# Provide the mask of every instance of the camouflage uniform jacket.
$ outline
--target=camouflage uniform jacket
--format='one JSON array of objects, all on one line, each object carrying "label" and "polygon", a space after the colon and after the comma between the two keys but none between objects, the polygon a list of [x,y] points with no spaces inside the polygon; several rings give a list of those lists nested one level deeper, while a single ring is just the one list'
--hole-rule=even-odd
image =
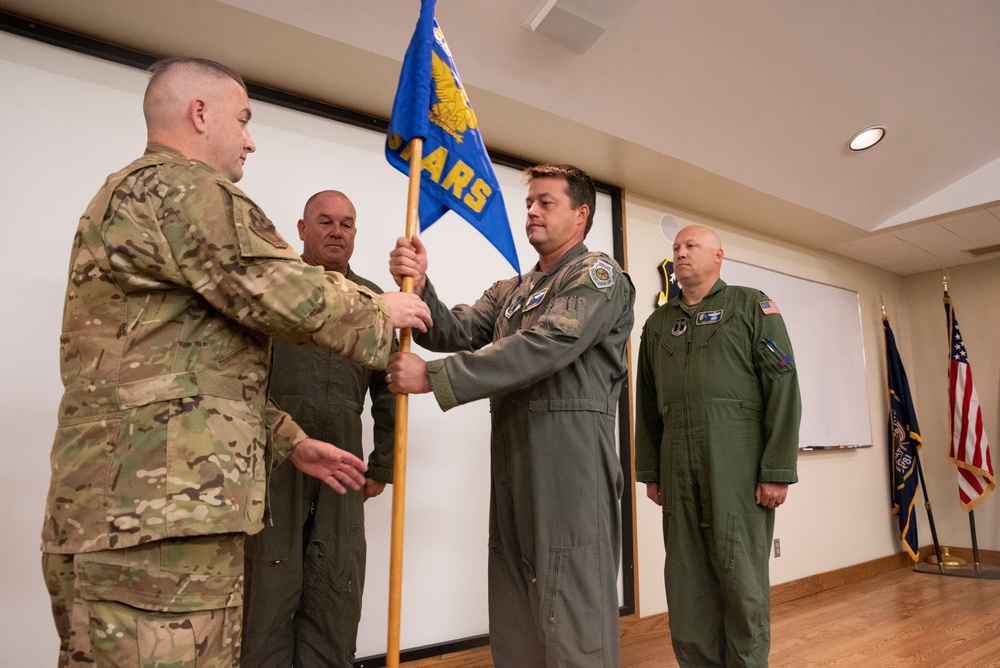
[{"label": "camouflage uniform jacket", "polygon": [[306,434],[265,398],[272,336],[328,347],[355,362],[383,369],[393,340],[389,312],[380,297],[338,275],[304,263],[247,195],[211,167],[161,145],[151,145],[144,156],[110,177],[81,218],[72,249],[60,345],[61,376],[65,386],[51,458],[52,475],[42,536],[44,552],[73,553],[120,548],[170,537],[259,530],[264,509],[266,461],[279,462]]}]

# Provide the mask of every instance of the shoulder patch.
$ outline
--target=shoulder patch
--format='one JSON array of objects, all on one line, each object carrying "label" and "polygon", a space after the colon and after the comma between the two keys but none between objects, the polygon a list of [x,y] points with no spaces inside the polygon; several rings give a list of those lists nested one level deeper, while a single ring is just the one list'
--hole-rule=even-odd
[{"label": "shoulder patch", "polygon": [[255,206],[249,208],[248,219],[248,225],[251,231],[265,241],[269,243],[273,246],[280,249],[288,248],[288,244],[280,235],[269,219]]},{"label": "shoulder patch", "polygon": [[780,311],[776,303],[772,300],[760,301],[759,305],[764,315],[780,314]]},{"label": "shoulder patch", "polygon": [[589,274],[595,286],[601,289],[607,288],[614,285],[614,270],[611,264],[600,258],[589,270]]}]

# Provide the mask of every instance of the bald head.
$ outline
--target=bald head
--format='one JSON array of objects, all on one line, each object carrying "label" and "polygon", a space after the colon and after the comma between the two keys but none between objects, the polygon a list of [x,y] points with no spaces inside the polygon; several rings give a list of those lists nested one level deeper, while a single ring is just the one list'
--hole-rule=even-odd
[{"label": "bald head", "polygon": [[682,290],[682,295],[685,302],[691,304],[701,301],[720,277],[722,260],[724,255],[720,238],[712,229],[698,225],[690,225],[681,229],[675,238],[673,246],[673,269]]},{"label": "bald head", "polygon": [[325,190],[317,193],[309,198],[304,208],[303,217],[298,223],[299,234],[304,243],[303,258],[307,263],[323,267],[328,271],[335,271],[347,275],[349,268],[349,262],[353,253],[356,230],[356,210],[349,198],[342,192],[334,190]]},{"label": "bald head", "polygon": [[250,119],[250,108],[245,84],[235,72],[214,61],[192,58],[173,58],[155,63],[151,68],[152,75],[146,89],[143,104],[149,143],[159,143],[175,149],[187,156],[207,163],[235,182],[242,178],[242,166],[247,154],[256,149],[245,127]]}]

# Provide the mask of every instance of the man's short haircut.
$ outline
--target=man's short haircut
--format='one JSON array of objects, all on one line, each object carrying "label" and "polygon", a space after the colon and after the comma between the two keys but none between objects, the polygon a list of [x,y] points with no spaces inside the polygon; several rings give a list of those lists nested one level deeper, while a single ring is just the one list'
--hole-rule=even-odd
[{"label": "man's short haircut", "polygon": [[215,61],[201,58],[185,57],[174,57],[158,61],[151,65],[148,71],[152,73],[147,86],[147,91],[168,71],[178,66],[189,68],[202,74],[206,74],[218,78],[228,78],[238,82],[245,92],[247,92],[246,85],[240,76],[229,68]]},{"label": "man's short haircut", "polygon": [[574,166],[566,164],[542,164],[526,169],[523,174],[527,183],[539,178],[560,178],[566,181],[566,192],[574,209],[586,204],[589,210],[585,231],[585,237],[592,227],[596,205],[596,192],[594,184],[590,176],[582,170]]},{"label": "man's short haircut", "polygon": [[351,203],[350,199],[342,192],[340,191],[330,189],[317,192],[310,196],[306,202],[303,209],[302,219],[306,218],[311,205],[315,202],[316,199],[325,194],[331,194],[341,198]]}]

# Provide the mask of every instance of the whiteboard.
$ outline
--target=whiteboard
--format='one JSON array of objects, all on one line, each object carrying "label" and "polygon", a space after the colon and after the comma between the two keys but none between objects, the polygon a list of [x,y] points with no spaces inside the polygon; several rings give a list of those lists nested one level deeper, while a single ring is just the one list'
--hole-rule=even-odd
[{"label": "whiteboard", "polygon": [[[0,645],[14,649],[10,665],[54,664],[57,641],[40,572],[38,545],[49,472],[48,463],[59,399],[58,342],[69,252],[78,218],[107,176],[141,155],[146,141],[140,104],[148,75],[141,70],[0,32],[0,77],[6,93],[0,101],[0,144],[3,148],[0,212],[6,242],[0,247],[0,296],[4,304],[4,326],[0,334],[0,373],[3,377],[0,416],[7,433],[0,446],[0,499],[3,503],[0,587],[6,603],[0,610]],[[411,396],[410,411],[401,644],[404,650],[487,634],[486,574],[489,495],[489,404],[483,400],[442,413],[431,395]],[[241,186],[263,209],[286,239],[301,251],[296,225],[306,198],[320,189],[339,188],[352,199],[358,211],[356,249],[351,265],[359,273],[389,290],[388,253],[404,229],[407,178],[386,163],[381,133],[255,100],[250,128],[258,150],[248,157]],[[445,303],[473,302],[492,281],[512,276],[511,267],[471,225],[449,212],[423,235],[430,257],[429,275]],[[382,655],[386,644],[391,490],[367,504],[368,569],[357,656]],[[496,167],[523,272],[538,259],[523,233],[525,187],[518,169]],[[587,239],[588,247],[614,255],[615,238],[612,196],[599,192],[594,225]],[[365,408],[366,453],[371,449],[371,424]],[[622,561],[631,559],[631,539],[627,532]],[[36,642],[25,642],[25,628],[39,634]],[[624,583],[619,573],[619,602],[624,600]],[[631,510],[622,515],[629,532]]]},{"label": "whiteboard", "polygon": [[725,257],[722,263],[721,277],[727,284],[747,286],[761,290],[778,304],[789,334],[797,367],[802,399],[802,420],[800,430],[800,450],[871,447],[873,442],[868,402],[859,294],[854,291],[785,274]]}]

